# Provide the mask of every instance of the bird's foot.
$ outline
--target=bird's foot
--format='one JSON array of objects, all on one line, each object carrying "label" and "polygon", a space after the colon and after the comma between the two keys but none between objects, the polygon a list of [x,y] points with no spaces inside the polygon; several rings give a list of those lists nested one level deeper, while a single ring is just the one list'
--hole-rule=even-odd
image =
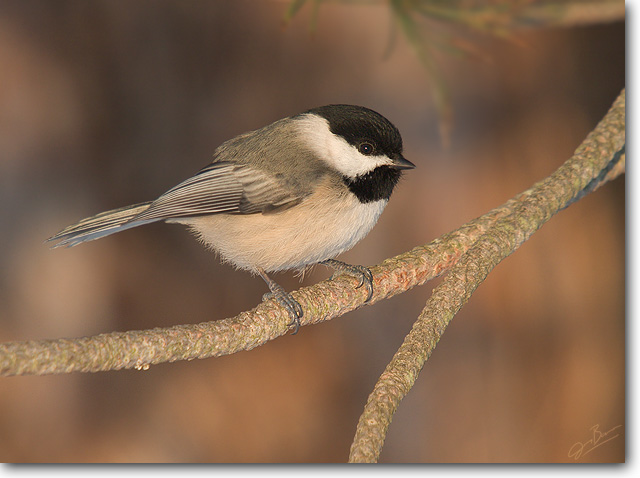
[{"label": "bird's foot", "polygon": [[270,292],[263,295],[263,300],[274,299],[288,311],[291,321],[288,325],[288,327],[294,326],[293,336],[297,333],[301,325],[300,320],[303,316],[303,311],[301,305],[295,300],[291,294],[287,292],[278,284],[266,275],[266,273],[262,270],[258,270],[259,273],[270,289]]},{"label": "bird's foot", "polygon": [[[358,288],[365,286],[368,293],[367,298],[364,302],[368,302],[373,297],[373,276],[370,270],[366,266],[348,264],[334,259],[329,259],[321,262],[322,264],[334,269],[338,273],[347,273],[357,277],[361,280],[357,287]],[[336,274],[334,273],[331,278],[332,279]]]}]

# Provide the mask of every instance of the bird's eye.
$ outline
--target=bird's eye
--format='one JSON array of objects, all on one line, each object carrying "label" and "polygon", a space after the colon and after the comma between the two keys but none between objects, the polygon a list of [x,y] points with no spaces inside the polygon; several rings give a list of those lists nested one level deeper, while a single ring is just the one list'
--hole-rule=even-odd
[{"label": "bird's eye", "polygon": [[359,145],[358,149],[361,154],[366,155],[370,155],[374,152],[374,148],[372,144],[365,142],[364,142]]}]

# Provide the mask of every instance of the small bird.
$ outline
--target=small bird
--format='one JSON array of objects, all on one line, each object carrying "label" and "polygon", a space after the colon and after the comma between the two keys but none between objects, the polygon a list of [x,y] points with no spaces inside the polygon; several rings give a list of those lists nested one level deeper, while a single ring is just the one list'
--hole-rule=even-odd
[{"label": "small bird", "polygon": [[219,254],[223,261],[262,277],[271,291],[266,297],[273,297],[288,310],[296,334],[303,314],[300,304],[266,274],[289,269],[301,270],[318,262],[360,278],[359,286],[366,285],[370,299],[373,293],[372,274],[366,267],[348,264],[332,259],[362,240],[377,222],[404,170],[415,168],[414,164],[404,158],[402,139],[398,129],[387,119],[373,110],[359,106],[337,104],[318,107],[277,121],[260,129],[242,134],[225,142],[216,149],[212,162],[192,177],[182,182],[154,200],[104,212],[67,227],[47,241],[60,241],[52,247],[72,246],[131,228],[158,221],[183,224],[189,227],[204,244]]}]

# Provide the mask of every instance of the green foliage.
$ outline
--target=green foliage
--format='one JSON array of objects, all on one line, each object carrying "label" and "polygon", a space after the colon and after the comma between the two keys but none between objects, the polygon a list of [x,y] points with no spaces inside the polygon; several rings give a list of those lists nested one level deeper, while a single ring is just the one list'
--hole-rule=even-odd
[{"label": "green foliage", "polygon": [[[291,0],[284,16],[285,23],[289,23],[305,4],[312,3],[311,31],[315,33],[320,4],[327,3],[354,4],[370,6],[387,5],[394,21],[394,26],[401,31],[431,79],[430,90],[440,118],[440,132],[443,142],[447,145],[453,118],[450,95],[445,77],[437,57],[440,54],[465,58],[472,57],[484,59],[484,54],[466,37],[470,34],[481,34],[514,41],[514,31],[544,26],[562,26],[595,23],[624,19],[624,3],[620,0]],[[389,55],[395,44],[395,28],[391,34],[385,56]]]}]

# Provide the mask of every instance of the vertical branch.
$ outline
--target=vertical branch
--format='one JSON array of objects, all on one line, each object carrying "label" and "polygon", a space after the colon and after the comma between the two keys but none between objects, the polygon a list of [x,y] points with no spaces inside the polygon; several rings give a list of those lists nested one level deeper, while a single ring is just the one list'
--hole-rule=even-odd
[{"label": "vertical branch", "polygon": [[410,332],[379,379],[369,397],[359,421],[350,454],[349,462],[377,462],[389,425],[400,402],[413,386],[422,367],[433,351],[451,320],[496,265],[513,252],[557,212],[561,210],[587,186],[608,164],[617,154],[625,146],[625,91],[623,90],[608,113],[588,136],[571,158],[549,177],[535,185],[520,196],[512,214],[497,221],[462,257],[432,294]]}]

